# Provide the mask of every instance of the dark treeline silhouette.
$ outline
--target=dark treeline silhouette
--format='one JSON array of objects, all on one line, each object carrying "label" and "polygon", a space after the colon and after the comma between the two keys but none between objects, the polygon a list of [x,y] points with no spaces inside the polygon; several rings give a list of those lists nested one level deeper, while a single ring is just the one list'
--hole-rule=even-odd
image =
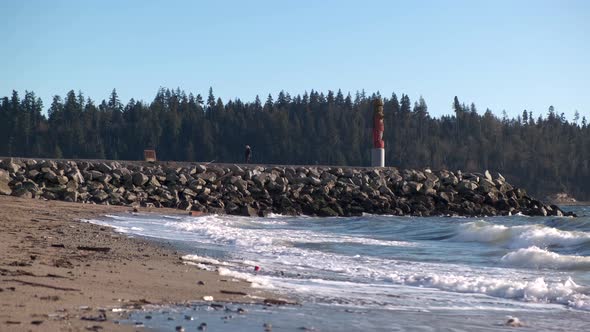
[{"label": "dark treeline silhouette", "polygon": [[434,118],[429,115],[427,105],[423,98],[413,103],[407,95],[389,97],[358,92],[354,95],[330,91],[326,94],[314,91],[293,97],[281,90],[275,101],[270,94],[263,103],[257,96],[254,102],[243,102],[238,99],[224,102],[210,91],[206,100],[200,95],[187,94],[180,90],[160,89],[151,103],[131,100],[124,106],[115,91],[98,105],[81,93],[70,92],[63,98],[55,95],[45,117],[42,102],[33,92],[26,92],[22,99],[16,91],[0,100],[0,156],[141,160],[144,148],[155,148],[160,160],[242,162],[246,143],[252,147],[252,162],[257,163],[282,164],[310,164],[364,166],[369,164],[371,141],[370,131],[373,98],[382,97],[385,103],[385,121],[386,165],[407,168],[460,169],[466,171],[498,170],[512,182],[527,189],[536,196],[565,191],[580,199],[590,200],[590,126],[577,112],[571,123],[549,106],[548,113],[536,115],[526,111],[516,118],[497,117],[489,109],[480,114],[474,104],[464,105],[455,97],[452,108],[455,114]]}]

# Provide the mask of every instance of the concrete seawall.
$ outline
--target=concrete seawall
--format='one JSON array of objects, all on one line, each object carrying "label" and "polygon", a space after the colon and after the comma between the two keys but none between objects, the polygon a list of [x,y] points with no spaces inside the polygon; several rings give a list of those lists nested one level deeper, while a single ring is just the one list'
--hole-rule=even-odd
[{"label": "concrete seawall", "polygon": [[352,216],[364,213],[419,216],[444,215],[484,216],[516,214],[561,216],[567,214],[554,205],[548,206],[528,196],[525,190],[510,185],[500,174],[455,172],[446,170],[439,171],[389,168],[364,168],[316,166],[275,166],[185,163],[159,163],[99,161],[52,160],[5,158],[0,160],[0,194],[22,197],[100,204],[168,207],[212,213],[221,213],[251,216],[262,216],[272,213],[297,215],[302,214],[324,216]]}]

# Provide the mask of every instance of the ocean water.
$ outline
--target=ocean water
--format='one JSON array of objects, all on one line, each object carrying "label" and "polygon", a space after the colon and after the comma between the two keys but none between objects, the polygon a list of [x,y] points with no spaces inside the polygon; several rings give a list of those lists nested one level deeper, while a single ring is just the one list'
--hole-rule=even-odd
[{"label": "ocean water", "polygon": [[[256,287],[266,288],[300,302],[295,306],[229,305],[221,310],[199,302],[190,307],[157,308],[147,313],[134,313],[129,322],[139,322],[156,331],[169,331],[181,324],[186,330],[194,330],[205,321],[209,331],[264,331],[264,324],[272,324],[272,331],[452,331],[494,330],[590,331],[590,207],[570,207],[579,218],[514,216],[485,218],[433,217],[422,218],[366,215],[361,217],[331,218],[276,216],[257,218],[212,215],[199,217],[161,216],[137,214],[115,215],[91,222],[114,227],[122,233],[168,241],[189,253],[184,259],[203,268],[211,268],[210,262],[218,263],[220,273],[228,278],[248,279]],[[521,326],[508,326],[509,319],[519,321]],[[245,310],[243,314],[237,313],[238,308]],[[182,319],[188,314],[193,320]]]}]

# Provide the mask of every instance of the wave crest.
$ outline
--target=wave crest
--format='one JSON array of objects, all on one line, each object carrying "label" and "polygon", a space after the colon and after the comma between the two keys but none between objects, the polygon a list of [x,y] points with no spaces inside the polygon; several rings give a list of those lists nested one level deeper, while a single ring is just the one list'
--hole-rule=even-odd
[{"label": "wave crest", "polygon": [[539,225],[507,226],[494,224],[484,221],[477,221],[463,224],[459,226],[458,234],[453,239],[470,242],[497,243],[505,246],[509,248],[527,248],[532,246],[543,247],[557,246],[562,247],[567,247],[590,243],[590,234],[586,232],[560,230],[556,228]]},{"label": "wave crest", "polygon": [[567,270],[590,270],[590,257],[569,255],[561,255],[535,246],[527,248],[522,248],[516,251],[508,253],[501,258],[502,263],[509,266],[519,267],[540,268],[545,268]]}]

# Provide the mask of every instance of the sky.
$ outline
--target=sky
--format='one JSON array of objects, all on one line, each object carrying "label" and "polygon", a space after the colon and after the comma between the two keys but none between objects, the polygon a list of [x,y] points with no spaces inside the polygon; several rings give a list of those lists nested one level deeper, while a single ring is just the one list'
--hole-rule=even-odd
[{"label": "sky", "polygon": [[160,87],[175,88],[206,96],[211,86],[216,97],[253,101],[257,94],[264,100],[269,93],[275,97],[281,89],[295,96],[309,90],[354,92],[364,89],[369,93],[378,91],[384,96],[407,94],[413,102],[423,95],[433,116],[452,114],[453,96],[466,104],[475,103],[481,114],[489,107],[499,117],[504,109],[512,118],[526,110],[545,115],[550,105],[571,120],[575,111],[590,119],[590,1],[581,0],[411,1],[310,1],[306,0],[288,1],[174,1],[128,0],[124,1],[0,0],[0,96],[9,96],[13,90],[36,92],[48,109],[53,95],[64,96],[70,90],[80,91],[97,102],[106,99],[114,87],[125,104],[131,98],[151,102]]}]

